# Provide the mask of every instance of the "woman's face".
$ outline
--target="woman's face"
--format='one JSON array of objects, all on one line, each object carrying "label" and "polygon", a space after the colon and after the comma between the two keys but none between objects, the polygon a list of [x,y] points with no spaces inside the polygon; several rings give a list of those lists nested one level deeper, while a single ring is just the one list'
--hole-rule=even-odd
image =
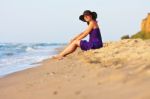
[{"label": "woman's face", "polygon": [[92,20],[92,16],[90,15],[84,15],[84,19],[86,22],[90,22]]}]

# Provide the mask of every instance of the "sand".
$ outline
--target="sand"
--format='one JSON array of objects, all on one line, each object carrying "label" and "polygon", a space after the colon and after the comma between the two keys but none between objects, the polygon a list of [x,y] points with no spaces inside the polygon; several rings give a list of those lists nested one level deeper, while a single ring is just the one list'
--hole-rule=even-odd
[{"label": "sand", "polygon": [[49,59],[45,60],[37,67],[31,68],[23,71],[17,72],[2,78],[0,78],[0,99],[150,99],[150,41],[144,41],[140,39],[129,39],[125,40],[109,42],[105,42],[103,48],[92,50],[87,51],[83,51],[78,47],[77,51],[69,55],[65,59],[58,61],[59,60]]}]

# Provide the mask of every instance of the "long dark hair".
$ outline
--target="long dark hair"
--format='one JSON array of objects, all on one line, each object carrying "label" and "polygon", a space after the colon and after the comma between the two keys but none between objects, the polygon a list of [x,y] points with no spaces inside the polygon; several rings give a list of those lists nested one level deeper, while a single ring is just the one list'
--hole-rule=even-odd
[{"label": "long dark hair", "polygon": [[[93,20],[97,22],[96,18],[95,20],[94,18]],[[87,22],[87,25],[89,25],[89,22]]]},{"label": "long dark hair", "polygon": [[[91,16],[92,14],[92,18],[95,22],[97,18],[97,13],[96,12],[92,12]],[[89,22],[86,23],[89,25]]]}]

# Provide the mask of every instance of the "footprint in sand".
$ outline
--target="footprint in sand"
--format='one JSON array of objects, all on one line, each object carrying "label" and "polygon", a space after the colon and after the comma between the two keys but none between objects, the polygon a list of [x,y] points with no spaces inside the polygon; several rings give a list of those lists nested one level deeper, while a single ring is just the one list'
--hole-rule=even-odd
[{"label": "footprint in sand", "polygon": [[76,91],[75,94],[77,95],[81,94],[81,91]]},{"label": "footprint in sand", "polygon": [[58,91],[54,91],[53,94],[56,95],[58,94]]}]

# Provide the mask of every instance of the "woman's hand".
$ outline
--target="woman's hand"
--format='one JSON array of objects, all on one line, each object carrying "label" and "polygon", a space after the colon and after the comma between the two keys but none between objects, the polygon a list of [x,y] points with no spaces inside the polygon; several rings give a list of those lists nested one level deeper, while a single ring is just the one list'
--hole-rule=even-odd
[{"label": "woman's hand", "polygon": [[74,40],[78,40],[78,39],[82,34],[83,36],[83,32],[81,33],[72,39],[71,39],[69,44],[71,44]]}]

